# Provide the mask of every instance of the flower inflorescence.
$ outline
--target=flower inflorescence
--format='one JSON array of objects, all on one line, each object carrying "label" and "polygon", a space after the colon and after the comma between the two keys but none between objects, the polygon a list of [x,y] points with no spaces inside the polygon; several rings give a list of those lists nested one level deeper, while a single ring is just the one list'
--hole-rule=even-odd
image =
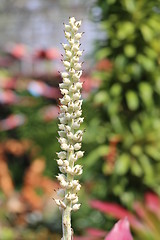
[{"label": "flower inflorescence", "polygon": [[79,129],[81,124],[83,121],[81,106],[82,106],[81,93],[82,83],[80,82],[80,78],[82,74],[82,69],[81,71],[82,63],[78,61],[84,51],[80,51],[80,45],[79,41],[83,33],[79,33],[78,30],[81,25],[81,21],[76,21],[74,17],[69,18],[69,24],[64,24],[65,29],[64,33],[66,38],[68,42],[67,44],[62,44],[65,54],[63,59],[63,63],[65,67],[65,71],[61,73],[62,78],[63,82],[59,84],[60,90],[63,97],[59,99],[61,104],[60,103],[60,108],[59,121],[60,121],[58,134],[59,134],[58,140],[60,144],[62,151],[56,154],[58,155],[57,163],[59,167],[61,173],[56,177],[59,181],[61,186],[64,190],[64,194],[63,199],[56,199],[55,201],[58,206],[62,209],[66,209],[66,206],[69,206],[71,210],[75,211],[79,209],[80,205],[78,202],[78,198],[77,193],[80,190],[81,186],[78,180],[74,180],[74,177],[82,174],[82,166],[76,163],[77,160],[83,156],[84,152],[80,150],[81,146],[83,131]]}]

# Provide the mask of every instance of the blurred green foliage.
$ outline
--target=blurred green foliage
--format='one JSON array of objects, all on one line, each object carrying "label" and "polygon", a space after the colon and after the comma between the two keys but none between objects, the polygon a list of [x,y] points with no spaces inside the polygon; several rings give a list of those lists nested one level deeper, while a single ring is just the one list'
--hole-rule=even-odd
[{"label": "blurred green foliage", "polygon": [[[98,91],[95,92],[91,98],[92,105],[96,109],[92,115],[86,135],[84,139],[84,143],[88,142],[94,147],[86,157],[85,161],[89,168],[94,169],[92,176],[94,179],[98,174],[100,164],[103,175],[99,177],[102,190],[101,199],[116,199],[125,205],[130,207],[134,199],[142,196],[145,190],[149,188],[160,194],[160,179],[159,175],[160,167],[160,112],[159,108],[160,104],[160,26],[160,1],[154,0],[149,1],[145,0],[98,0],[96,6],[100,8],[101,12],[101,16],[100,20],[103,30],[106,34],[106,39],[97,42],[96,59],[99,63],[106,63],[106,70],[104,66],[95,72],[95,76],[101,79],[102,83]],[[111,63],[108,69],[107,61]],[[109,154],[113,154],[112,159]],[[91,144],[94,140],[94,145]]]}]

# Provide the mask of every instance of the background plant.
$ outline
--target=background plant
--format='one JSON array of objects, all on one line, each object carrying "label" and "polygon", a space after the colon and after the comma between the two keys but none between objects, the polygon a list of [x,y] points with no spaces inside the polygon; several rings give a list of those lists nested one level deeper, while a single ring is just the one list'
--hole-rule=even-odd
[{"label": "background plant", "polygon": [[[98,0],[96,6],[99,7],[101,13],[100,18],[101,25],[107,37],[102,41],[97,42],[95,55],[98,62],[95,76],[101,78],[101,86],[91,97],[96,113],[93,118],[89,120],[90,124],[86,138],[88,142],[97,142],[97,147],[86,157],[86,161],[92,170],[95,166],[104,173],[99,179],[103,186],[104,190],[100,197],[103,198],[117,198],[126,205],[131,206],[132,200],[138,196],[142,196],[143,192],[148,188],[154,189],[158,193],[160,193],[159,183],[160,179],[158,174],[160,167],[160,143],[159,139],[160,123],[160,113],[159,109],[160,101],[160,73],[159,60],[160,48],[159,44],[160,34],[160,26],[159,1],[150,1],[149,3],[145,0],[140,1],[132,0],[128,1],[124,0],[119,1],[113,0],[104,1]],[[99,175],[98,174],[93,169],[95,175]]]}]

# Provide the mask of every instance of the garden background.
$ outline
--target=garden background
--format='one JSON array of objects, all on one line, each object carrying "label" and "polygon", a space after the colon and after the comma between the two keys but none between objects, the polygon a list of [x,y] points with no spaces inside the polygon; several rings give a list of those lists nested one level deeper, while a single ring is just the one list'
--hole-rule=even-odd
[{"label": "garden background", "polygon": [[80,195],[81,209],[77,212],[72,214],[72,223],[75,234],[75,240],[102,240],[116,221],[127,216],[135,240],[159,240],[160,234],[160,92],[160,0],[93,0],[89,1],[71,0],[62,1],[54,0],[1,0],[0,5],[0,135],[0,239],[4,240],[61,239],[61,215],[52,198],[56,196],[55,192],[59,187],[56,178],[58,171],[56,160],[56,153],[60,148],[57,142],[58,123],[57,118],[60,93],[58,87],[61,78],[59,73],[63,68],[60,60],[63,50],[60,43],[65,41],[63,30],[63,22],[67,22],[69,16],[75,16],[78,20],[83,19],[81,30],[85,32],[82,38],[81,50],[85,50],[83,56],[83,75],[81,79],[84,83],[82,92],[84,121],[83,128],[86,129],[83,139],[83,148],[85,155],[80,162],[84,167],[84,172],[80,180],[82,184]]}]

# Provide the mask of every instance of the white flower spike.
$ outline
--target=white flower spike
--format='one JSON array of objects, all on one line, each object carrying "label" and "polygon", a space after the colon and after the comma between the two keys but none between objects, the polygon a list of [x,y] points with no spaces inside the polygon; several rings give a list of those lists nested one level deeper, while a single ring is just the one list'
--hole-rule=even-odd
[{"label": "white flower spike", "polygon": [[83,121],[81,106],[82,106],[81,93],[82,83],[80,82],[80,78],[82,74],[81,67],[83,63],[78,61],[84,51],[79,50],[81,45],[79,41],[84,33],[79,33],[78,30],[81,25],[81,21],[76,21],[75,17],[69,17],[69,24],[64,24],[65,29],[64,32],[65,36],[68,41],[68,44],[62,44],[65,52],[63,62],[66,71],[61,72],[61,76],[63,80],[59,85],[62,96],[63,95],[60,99],[60,109],[59,120],[60,122],[59,127],[60,131],[58,131],[59,137],[58,141],[62,150],[57,154],[58,158],[56,161],[62,174],[58,174],[57,178],[61,186],[64,191],[64,198],[54,200],[62,212],[62,219],[63,235],[62,240],[71,240],[73,236],[72,237],[71,220],[71,211],[77,211],[80,207],[81,204],[78,203],[78,199],[77,192],[80,190],[81,186],[78,180],[75,180],[74,177],[82,174],[82,166],[74,163],[80,158],[83,157],[84,152],[80,151],[83,131],[79,129],[81,124]]}]

